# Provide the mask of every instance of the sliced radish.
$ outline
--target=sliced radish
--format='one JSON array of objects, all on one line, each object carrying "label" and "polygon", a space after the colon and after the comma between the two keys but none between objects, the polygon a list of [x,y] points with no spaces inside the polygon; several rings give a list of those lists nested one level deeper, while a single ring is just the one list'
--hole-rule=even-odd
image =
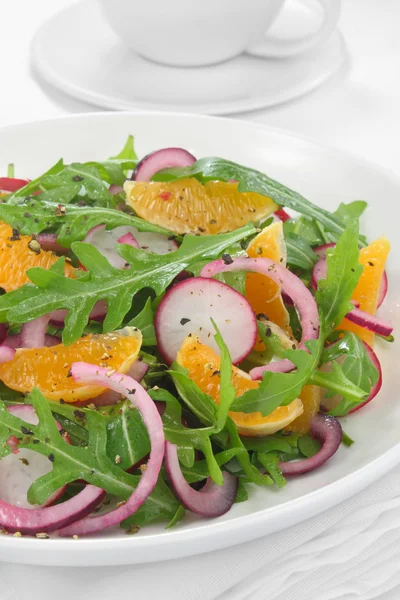
[{"label": "sliced radish", "polygon": [[311,281],[313,289],[317,290],[318,286],[318,281],[321,279],[326,279],[327,271],[327,262],[325,257],[321,257],[314,266],[313,268],[312,275],[312,281]]},{"label": "sliced radish", "polygon": [[84,241],[96,247],[112,266],[118,269],[124,269],[130,266],[126,262],[116,251],[118,240],[126,231],[122,232],[122,228],[118,228],[111,230],[106,230],[106,225],[98,225],[89,231]]},{"label": "sliced radish", "polygon": [[364,402],[354,407],[350,412],[351,413],[355,412],[370,402],[379,392],[381,388],[382,384],[382,371],[380,363],[377,356],[371,347],[367,343],[363,342],[364,347],[371,362],[378,372],[378,380],[372,388],[369,395],[368,399]]},{"label": "sliced radish", "polygon": [[327,257],[326,256],[327,250],[336,246],[336,244],[334,243],[328,243],[313,248],[314,253],[321,258]]},{"label": "sliced radish", "polygon": [[[318,308],[314,298],[311,293],[306,287],[301,280],[287,269],[267,258],[261,258],[257,259],[249,258],[231,258],[231,261],[217,260],[205,266],[200,273],[202,277],[212,277],[221,272],[234,271],[256,272],[267,276],[280,286],[285,293],[292,298],[295,307],[298,313],[302,327],[302,336],[299,348],[306,349],[305,344],[306,341],[318,338],[319,332],[319,325]],[[254,368],[250,372],[252,379],[261,379],[264,371],[270,370],[268,365]],[[282,366],[286,371],[289,365],[285,362]],[[274,369],[278,369],[279,365],[275,364]]]},{"label": "sliced radish", "polygon": [[140,412],[149,435],[151,449],[148,461],[136,489],[127,501],[122,505],[106,514],[84,519],[60,530],[58,535],[65,536],[77,534],[82,535],[90,534],[118,524],[123,520],[127,518],[137,511],[153,490],[157,482],[164,456],[165,440],[162,421],[155,404],[143,387],[129,376],[119,373],[112,373],[107,369],[86,363],[82,362],[72,364],[71,374],[77,382],[104,386],[126,397]]},{"label": "sliced radish", "polygon": [[164,148],[148,154],[142,159],[139,162],[133,172],[131,179],[138,181],[148,181],[158,172],[163,169],[174,167],[183,167],[190,166],[196,162],[196,158],[186,150],[182,148]]},{"label": "sliced radish", "polygon": [[198,492],[190,486],[185,479],[180,468],[177,450],[177,446],[167,441],[165,452],[165,467],[172,486],[177,497],[186,508],[202,516],[209,517],[217,517],[222,515],[229,511],[235,501],[238,484],[238,478],[225,471],[223,472],[224,482],[222,486],[218,486],[209,477],[203,488]]},{"label": "sliced radish", "polygon": [[[66,486],[64,486],[52,494],[43,505],[34,505],[29,503],[27,497],[27,493],[31,485],[36,479],[49,473],[52,469],[52,464],[46,456],[32,450],[24,448],[18,449],[19,440],[14,435],[8,444],[13,448],[13,453],[1,459],[0,464],[0,500],[21,508],[32,509],[51,505],[60,497],[65,490]],[[31,425],[37,425],[39,421],[36,412],[31,405],[13,405],[8,407],[9,412]],[[62,427],[57,423],[59,431]]]},{"label": "sliced radish", "polygon": [[380,288],[378,294],[377,304],[377,308],[379,308],[382,304],[387,294],[388,288],[388,280],[387,276],[386,271],[384,271],[382,277]]},{"label": "sliced radish", "polygon": [[26,186],[29,182],[29,180],[18,179],[16,178],[2,177],[4,178],[0,178],[0,193],[4,192],[11,193],[16,191]]},{"label": "sliced radish", "polygon": [[317,413],[311,420],[310,427],[310,435],[318,440],[322,443],[322,447],[319,452],[312,457],[294,462],[280,462],[279,467],[284,476],[288,476],[299,475],[313,470],[319,467],[327,461],[337,450],[341,444],[342,436],[342,428],[339,422],[335,417],[321,413]]},{"label": "sliced radish", "polygon": [[386,337],[390,336],[393,330],[393,326],[390,322],[375,315],[371,315],[368,313],[356,307],[345,315],[345,319],[350,321],[357,325],[375,333],[382,336]]},{"label": "sliced radish", "polygon": [[155,319],[155,329],[159,349],[168,364],[174,361],[184,339],[190,334],[198,336],[202,342],[210,346],[219,353],[219,349],[213,337],[215,333],[211,320],[214,319],[230,352],[233,364],[237,364],[246,358],[254,346],[257,336],[257,323],[254,313],[246,299],[240,294],[228,286],[218,281],[199,277],[185,280],[175,285],[167,291],[158,308]]},{"label": "sliced radish", "polygon": [[128,232],[120,237],[117,241],[118,244],[126,244],[139,249],[139,245],[137,241],[131,232]]},{"label": "sliced radish", "polygon": [[278,210],[274,212],[274,214],[280,221],[285,222],[291,219],[290,215],[283,209],[278,209]]},{"label": "sliced radish", "polygon": [[36,240],[39,242],[42,249],[46,251],[50,251],[54,252],[58,254],[67,254],[69,250],[61,245],[57,241],[57,235],[50,233],[41,233],[36,236]]}]

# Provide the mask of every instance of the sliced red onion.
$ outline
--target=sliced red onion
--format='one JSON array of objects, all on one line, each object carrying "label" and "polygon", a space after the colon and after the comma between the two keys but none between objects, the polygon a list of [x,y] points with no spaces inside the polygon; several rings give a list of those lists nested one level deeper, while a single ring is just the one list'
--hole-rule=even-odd
[{"label": "sliced red onion", "polygon": [[382,277],[381,283],[378,294],[377,304],[377,308],[379,308],[382,304],[387,294],[388,288],[388,280],[387,276],[386,271],[384,271]]},{"label": "sliced red onion", "polygon": [[[99,300],[95,305],[93,309],[90,314],[89,319],[97,321],[103,321],[107,312],[107,304],[105,300]],[[63,326],[65,319],[67,315],[67,310],[63,309],[57,309],[59,310],[52,311],[49,316],[52,323],[59,326]]]},{"label": "sliced red onion", "polygon": [[15,353],[15,349],[12,348],[3,344],[0,348],[0,364],[3,363],[9,362],[9,361],[13,360]]},{"label": "sliced red onion", "polygon": [[3,323],[0,323],[0,344],[2,344],[5,340],[7,337],[8,332],[8,328],[7,324]]},{"label": "sliced red onion", "polygon": [[57,242],[57,235],[50,233],[41,233],[36,236],[36,240],[39,242],[42,249],[46,251],[50,251],[54,252],[58,254],[67,254],[69,250]]},{"label": "sliced red onion", "polygon": [[16,178],[2,177],[4,178],[0,178],[0,193],[3,192],[11,193],[16,191],[26,186],[29,182],[29,180],[18,179]]},{"label": "sliced red onion", "polygon": [[[294,364],[290,360],[286,359],[275,361],[263,366],[263,372],[284,373],[290,372],[296,368]],[[252,369],[249,374],[253,379],[257,379],[260,377],[256,377],[252,374],[256,369]]]},{"label": "sliced red onion", "polygon": [[218,486],[209,477],[203,488],[199,491],[194,490],[187,482],[182,473],[179,463],[177,450],[177,446],[166,441],[165,456],[165,465],[168,476],[175,493],[183,505],[188,509],[197,514],[207,517],[217,517],[222,515],[229,511],[235,501],[238,484],[238,479],[226,471],[223,472],[224,482],[222,486]]},{"label": "sliced red onion", "polygon": [[219,354],[219,349],[213,337],[215,333],[211,320],[214,319],[231,354],[232,363],[236,364],[245,359],[254,346],[257,336],[257,325],[254,313],[246,299],[232,288],[218,281],[201,277],[197,277],[185,280],[172,286],[166,293],[157,310],[154,323],[159,350],[169,365],[174,361],[184,339],[190,334],[197,336],[202,342],[210,346]]},{"label": "sliced red onion", "polygon": [[364,402],[354,407],[350,412],[351,413],[355,412],[370,402],[379,392],[381,388],[382,384],[382,371],[381,366],[379,360],[377,356],[371,347],[365,342],[363,342],[364,347],[371,362],[378,372],[378,380],[372,388],[369,395],[368,399]]},{"label": "sliced red onion", "polygon": [[120,244],[126,244],[139,249],[139,245],[137,241],[131,232],[128,232],[120,237],[117,241]]},{"label": "sliced red onion", "polygon": [[186,167],[191,165],[196,162],[196,158],[186,150],[182,148],[164,148],[148,154],[142,159],[139,162],[133,172],[131,179],[138,181],[149,181],[155,174],[161,170],[173,167]]},{"label": "sliced red onion", "polygon": [[358,308],[355,308],[345,315],[345,319],[350,321],[357,325],[384,337],[390,336],[393,330],[393,326],[390,322],[375,315],[371,315],[368,313]]},{"label": "sliced red onion", "polygon": [[116,195],[121,193],[124,191],[122,186],[119,186],[115,184],[111,184],[108,191],[112,195]]},{"label": "sliced red onion", "polygon": [[278,210],[274,212],[274,214],[280,221],[285,222],[291,219],[290,215],[283,209],[278,209]]},{"label": "sliced red onion", "polygon": [[45,345],[45,341],[46,331],[49,321],[49,315],[44,315],[26,323],[22,327],[20,336],[21,340],[20,347],[29,348],[40,348]]},{"label": "sliced red onion", "polygon": [[155,487],[162,464],[164,455],[165,440],[162,421],[155,404],[141,385],[129,376],[120,373],[116,373],[100,367],[82,362],[72,364],[71,372],[76,382],[103,386],[125,396],[140,411],[149,436],[151,448],[148,462],[137,487],[126,503],[106,514],[84,519],[60,530],[58,535],[65,536],[77,534],[84,535],[93,533],[118,524],[136,512],[145,501]]},{"label": "sliced red onion", "polygon": [[284,476],[299,475],[313,470],[319,467],[323,464],[336,452],[340,445],[342,437],[342,428],[339,422],[335,417],[322,413],[318,413],[311,419],[310,428],[310,435],[314,438],[318,439],[321,443],[322,447],[319,452],[312,457],[294,462],[280,462],[279,467]]},{"label": "sliced red onion", "polygon": [[326,253],[329,248],[332,248],[336,246],[336,244],[334,243],[328,243],[313,248],[314,253],[318,255],[321,259],[322,258],[326,257]]},{"label": "sliced red onion", "polygon": [[[108,389],[98,396],[83,402],[75,403],[76,405],[85,406],[93,403],[96,407],[105,406],[110,406],[118,403],[121,399],[121,394],[114,391],[110,389]],[[131,377],[138,382],[140,382],[146,374],[150,366],[144,362],[137,359],[133,364],[128,370],[127,375]]]},{"label": "sliced red onion", "polygon": [[318,286],[318,281],[321,279],[326,279],[327,271],[327,262],[325,257],[321,257],[314,266],[313,268],[312,275],[312,281],[311,281],[313,289],[317,290]]},{"label": "sliced red onion", "polygon": [[[299,348],[306,349],[304,345],[306,341],[318,338],[319,326],[318,308],[314,298],[302,281],[287,269],[275,263],[271,259],[265,258],[254,259],[252,258],[232,258],[227,265],[223,260],[217,260],[204,266],[200,274],[203,277],[212,277],[221,272],[236,271],[256,272],[265,275],[277,283],[288,296],[292,298],[295,307],[299,315],[302,327],[302,336]],[[268,370],[268,365],[251,369],[250,376],[254,379],[261,379],[264,371]]]},{"label": "sliced red onion", "polygon": [[[6,347],[10,348],[15,349],[26,347],[31,347],[22,345],[21,334],[15,334],[17,335],[8,336],[0,347]],[[45,334],[43,344],[40,346],[31,346],[34,347],[44,347],[42,346],[51,347],[60,344],[60,339],[54,335]]]},{"label": "sliced red onion", "polygon": [[[43,505],[33,505],[28,502],[27,493],[31,485],[36,479],[49,473],[52,469],[52,465],[46,456],[32,450],[24,448],[18,449],[19,440],[15,436],[11,436],[7,443],[13,448],[13,453],[3,458],[0,462],[0,500],[18,507],[32,510],[35,508],[48,506],[54,503],[62,494],[65,490],[66,486],[62,487],[51,495]],[[34,408],[29,405],[18,404],[9,406],[8,411],[29,424],[37,425],[39,421]],[[58,430],[61,430],[61,425],[57,423]]]},{"label": "sliced red onion", "polygon": [[21,338],[20,334],[16,334],[16,335],[7,336],[3,343],[2,344],[0,350],[6,347],[14,350],[21,347]]}]

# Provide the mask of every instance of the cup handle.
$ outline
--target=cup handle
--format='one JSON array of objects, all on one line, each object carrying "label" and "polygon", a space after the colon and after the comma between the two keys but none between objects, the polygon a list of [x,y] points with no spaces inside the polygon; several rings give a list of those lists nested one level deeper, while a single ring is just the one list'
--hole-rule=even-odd
[{"label": "cup handle", "polygon": [[317,0],[320,4],[324,12],[323,21],[320,28],[313,34],[302,39],[288,40],[270,39],[265,35],[256,43],[245,51],[249,54],[262,57],[274,58],[289,57],[305,52],[329,37],[335,28],[339,19],[340,14],[341,0]]}]

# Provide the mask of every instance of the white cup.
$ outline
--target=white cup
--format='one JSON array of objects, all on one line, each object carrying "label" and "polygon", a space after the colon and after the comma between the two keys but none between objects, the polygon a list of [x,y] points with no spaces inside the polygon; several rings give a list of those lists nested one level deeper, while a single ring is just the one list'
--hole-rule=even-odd
[{"label": "white cup", "polygon": [[267,39],[266,33],[282,8],[285,0],[97,0],[110,26],[125,44],[144,57],[156,62],[174,66],[205,66],[225,61],[245,52],[263,57],[287,57],[302,53],[328,38],[336,26],[339,17],[341,0],[315,0],[323,9],[322,23],[318,31],[304,38],[292,40]]}]

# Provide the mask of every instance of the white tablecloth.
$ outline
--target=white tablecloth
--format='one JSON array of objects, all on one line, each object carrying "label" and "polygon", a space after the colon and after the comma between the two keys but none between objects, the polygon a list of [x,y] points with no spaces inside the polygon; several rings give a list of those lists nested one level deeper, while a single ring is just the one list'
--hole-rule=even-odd
[{"label": "white tablecloth", "polygon": [[[135,567],[69,569],[36,567],[0,564],[0,600],[69,600],[74,597],[100,600],[121,597],[134,597],[145,600],[155,598],[166,600],[295,600],[366,600],[373,598],[396,600],[400,598],[400,491],[400,468],[396,468],[392,473],[370,488],[337,508],[297,526],[257,541],[226,550],[188,559]],[[343,0],[343,10],[340,26],[348,44],[350,60],[328,84],[308,96],[273,109],[245,114],[239,117],[269,124],[312,136],[323,142],[357,153],[400,173],[398,143],[400,136],[400,38],[398,31],[400,16],[400,0]],[[0,60],[0,125],[96,109],[62,95],[35,79],[29,64],[29,42],[35,30],[46,17],[71,0],[14,0],[7,2],[0,2],[1,45]]]}]

